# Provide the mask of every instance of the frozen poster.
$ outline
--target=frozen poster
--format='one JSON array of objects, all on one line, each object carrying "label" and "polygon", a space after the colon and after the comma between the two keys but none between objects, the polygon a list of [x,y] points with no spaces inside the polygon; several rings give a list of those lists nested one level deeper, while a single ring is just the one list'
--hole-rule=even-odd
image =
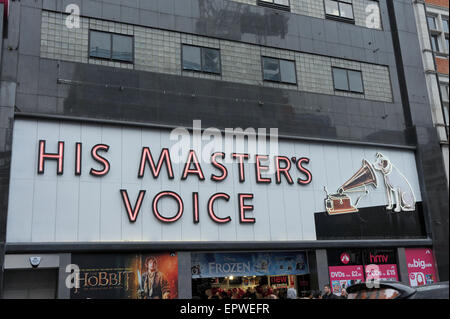
[{"label": "frozen poster", "polygon": [[259,276],[272,275],[300,275],[309,273],[306,253],[302,252],[291,253],[291,252],[285,253],[216,253],[192,254],[192,278],[207,278],[216,277],[239,276],[251,276],[255,275]]}]

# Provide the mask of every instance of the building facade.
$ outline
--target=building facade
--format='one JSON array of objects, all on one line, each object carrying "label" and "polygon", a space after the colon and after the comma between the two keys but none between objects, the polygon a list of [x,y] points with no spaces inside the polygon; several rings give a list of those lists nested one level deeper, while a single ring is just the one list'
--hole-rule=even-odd
[{"label": "building facade", "polygon": [[428,92],[432,109],[433,118],[441,143],[447,177],[448,181],[449,163],[448,135],[449,133],[449,66],[448,62],[449,56],[449,1],[431,1],[419,2],[415,3],[415,12],[416,20],[422,52]]},{"label": "building facade", "polygon": [[296,288],[299,294],[331,284],[337,295],[348,284],[377,277],[418,285],[448,280],[448,187],[442,148],[442,114],[430,100],[430,74],[422,61],[422,30],[413,23],[418,6],[411,1],[213,0],[71,0],[3,1],[0,104],[1,189],[0,212],[0,291],[3,297],[112,298],[198,298],[220,289],[260,287]]}]

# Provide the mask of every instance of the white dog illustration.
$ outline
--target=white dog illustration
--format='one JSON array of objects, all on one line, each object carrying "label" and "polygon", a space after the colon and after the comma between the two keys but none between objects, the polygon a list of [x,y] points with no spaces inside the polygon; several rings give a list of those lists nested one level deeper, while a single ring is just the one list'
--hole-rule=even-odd
[{"label": "white dog illustration", "polygon": [[395,207],[394,212],[409,211],[414,211],[416,200],[412,189],[406,178],[392,163],[387,157],[380,153],[376,153],[377,161],[373,165],[375,169],[381,171],[383,175],[387,191],[388,203],[387,209],[392,211],[394,204],[392,197],[392,192],[395,197]]}]

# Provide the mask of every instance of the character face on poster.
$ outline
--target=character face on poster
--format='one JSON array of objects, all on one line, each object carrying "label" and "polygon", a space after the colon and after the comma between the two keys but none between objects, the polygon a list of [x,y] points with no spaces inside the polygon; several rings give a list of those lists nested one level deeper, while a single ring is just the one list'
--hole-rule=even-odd
[{"label": "character face on poster", "polygon": [[171,299],[171,286],[164,273],[158,270],[158,262],[156,257],[150,256],[145,259],[144,266],[146,270],[139,279],[138,296],[141,299]]},{"label": "character face on poster", "polygon": [[73,255],[72,262],[80,267],[79,282],[79,288],[75,288],[71,290],[71,298],[82,299],[172,299],[178,298],[178,262],[177,255],[161,253],[163,254],[124,254],[120,255],[106,254],[81,254]]}]

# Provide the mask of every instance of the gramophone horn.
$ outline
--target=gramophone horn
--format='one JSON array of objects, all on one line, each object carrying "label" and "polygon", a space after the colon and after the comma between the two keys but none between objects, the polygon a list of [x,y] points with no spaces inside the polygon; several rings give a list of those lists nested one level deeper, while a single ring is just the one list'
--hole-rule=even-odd
[{"label": "gramophone horn", "polygon": [[363,164],[361,168],[346,182],[339,188],[339,192],[343,192],[357,188],[372,184],[376,189],[377,185],[377,178],[375,173],[370,163],[363,159]]}]

